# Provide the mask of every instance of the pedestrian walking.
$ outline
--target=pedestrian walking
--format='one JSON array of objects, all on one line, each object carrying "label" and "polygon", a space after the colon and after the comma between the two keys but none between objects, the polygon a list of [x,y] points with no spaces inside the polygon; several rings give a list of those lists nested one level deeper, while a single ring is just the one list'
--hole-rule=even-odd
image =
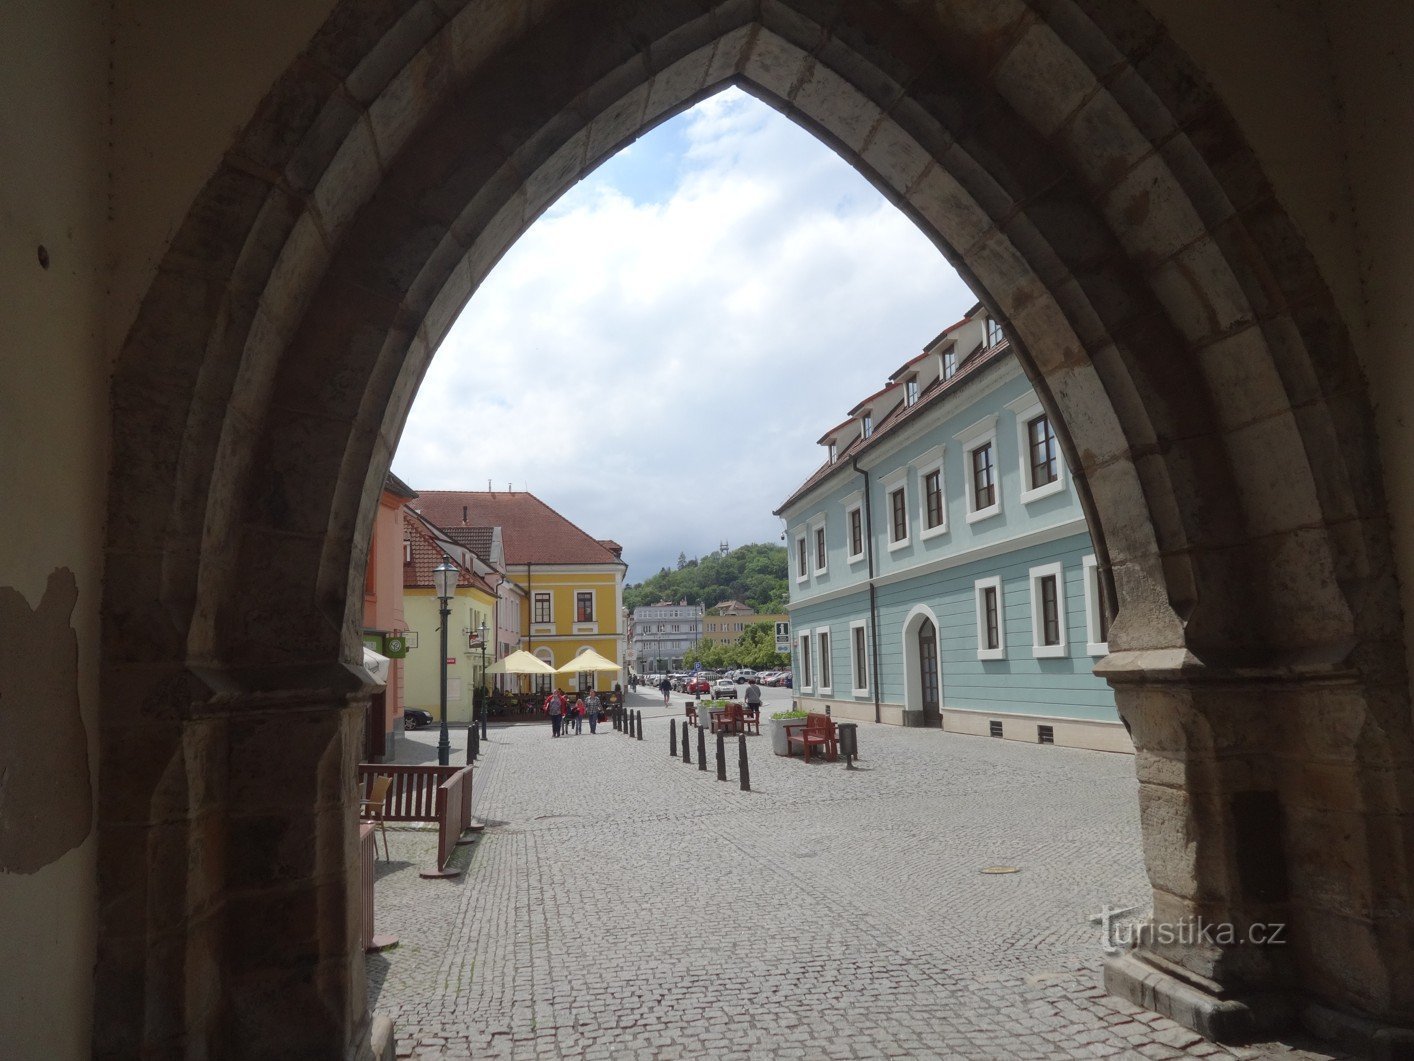
[{"label": "pedestrian walking", "polygon": [[591,690],[588,698],[586,702],[587,714],[591,736],[597,732],[597,724],[601,708],[601,702],[595,691]]},{"label": "pedestrian walking", "polygon": [[570,717],[573,725],[575,735],[581,735],[584,718],[586,711],[586,706],[581,694],[577,694],[572,708]]},{"label": "pedestrian walking", "polygon": [[671,684],[668,678],[664,675],[658,686],[660,692],[662,693],[664,705],[669,707],[670,703]]},{"label": "pedestrian walking", "polygon": [[557,688],[546,698],[544,711],[549,715],[552,728],[552,737],[557,737],[561,735],[562,727],[567,707],[563,691]]}]

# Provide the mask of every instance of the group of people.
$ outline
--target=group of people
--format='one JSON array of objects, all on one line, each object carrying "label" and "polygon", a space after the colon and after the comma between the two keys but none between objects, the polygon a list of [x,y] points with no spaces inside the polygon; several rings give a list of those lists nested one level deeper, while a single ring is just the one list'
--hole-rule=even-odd
[{"label": "group of people", "polygon": [[[579,736],[583,731],[584,723],[588,721],[590,735],[597,733],[597,724],[606,707],[595,690],[576,693],[572,701],[562,689],[556,688],[545,699],[543,709],[550,718],[553,738],[572,732]],[[609,706],[616,705],[622,700],[621,686],[616,683],[613,692],[609,694]]]}]

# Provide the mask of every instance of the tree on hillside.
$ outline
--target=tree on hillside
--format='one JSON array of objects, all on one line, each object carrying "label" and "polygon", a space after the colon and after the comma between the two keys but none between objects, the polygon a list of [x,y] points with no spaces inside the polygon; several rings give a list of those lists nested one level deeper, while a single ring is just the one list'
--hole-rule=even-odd
[{"label": "tree on hillside", "polygon": [[700,559],[688,560],[685,553],[680,553],[677,570],[662,569],[644,582],[624,587],[624,603],[631,609],[664,600],[685,601],[710,607],[729,599],[738,599],[760,612],[783,612],[786,599],[787,554],[784,546],[759,543],[742,546],[726,554],[715,553]]}]

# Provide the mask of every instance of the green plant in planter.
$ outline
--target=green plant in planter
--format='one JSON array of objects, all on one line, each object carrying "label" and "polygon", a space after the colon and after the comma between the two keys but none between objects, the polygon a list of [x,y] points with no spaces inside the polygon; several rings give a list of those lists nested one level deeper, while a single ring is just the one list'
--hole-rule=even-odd
[{"label": "green plant in planter", "polygon": [[790,710],[773,713],[770,717],[774,720],[804,718],[808,717],[808,712],[803,710]]}]

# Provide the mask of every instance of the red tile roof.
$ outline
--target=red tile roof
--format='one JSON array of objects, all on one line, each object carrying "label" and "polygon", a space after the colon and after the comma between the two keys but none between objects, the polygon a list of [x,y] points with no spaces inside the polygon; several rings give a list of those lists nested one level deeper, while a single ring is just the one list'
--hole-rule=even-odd
[{"label": "red tile roof", "polygon": [[558,513],[533,494],[523,491],[434,491],[421,491],[413,506],[433,523],[447,530],[462,527],[501,527],[504,558],[507,565],[538,564],[623,564],[622,560],[603,544]]},{"label": "red tile roof", "polygon": [[[429,531],[415,515],[404,511],[404,533],[411,546],[411,560],[404,563],[403,584],[405,588],[435,588],[433,573],[446,554]],[[497,592],[486,580],[452,559],[452,563],[458,568],[458,587],[477,587],[494,597]]]}]

